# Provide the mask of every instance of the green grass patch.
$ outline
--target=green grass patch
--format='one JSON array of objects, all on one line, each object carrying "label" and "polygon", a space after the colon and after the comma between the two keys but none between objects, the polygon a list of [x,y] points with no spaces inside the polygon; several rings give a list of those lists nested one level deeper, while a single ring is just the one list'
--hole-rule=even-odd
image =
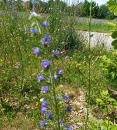
[{"label": "green grass patch", "polygon": [[[104,23],[92,23],[91,26],[91,31],[93,32],[97,32],[110,33],[112,28],[112,26],[111,28],[108,24]],[[75,25],[75,29],[77,30],[88,31],[89,27],[88,23],[82,22],[77,22]]]}]

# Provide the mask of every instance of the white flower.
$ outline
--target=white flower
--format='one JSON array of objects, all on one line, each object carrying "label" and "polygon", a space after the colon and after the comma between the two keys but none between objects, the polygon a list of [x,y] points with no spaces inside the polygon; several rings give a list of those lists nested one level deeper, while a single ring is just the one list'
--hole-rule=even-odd
[{"label": "white flower", "polygon": [[42,98],[41,97],[40,102],[42,102],[46,99]]},{"label": "white flower", "polygon": [[29,20],[33,17],[39,17],[41,16],[34,11],[31,11],[30,13]]},{"label": "white flower", "polygon": [[34,11],[32,11],[31,14],[31,16],[35,16],[35,17],[39,15]]}]

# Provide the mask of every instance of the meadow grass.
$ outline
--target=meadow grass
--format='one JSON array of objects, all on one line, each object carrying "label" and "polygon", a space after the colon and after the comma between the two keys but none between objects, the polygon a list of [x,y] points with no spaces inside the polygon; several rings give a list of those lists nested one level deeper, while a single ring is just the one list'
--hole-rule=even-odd
[{"label": "meadow grass", "polygon": [[[111,29],[113,28],[106,23],[104,23],[104,24],[100,22],[101,23],[92,23],[91,27],[92,25],[91,30],[93,32],[107,33],[111,33],[112,30]],[[88,23],[86,22],[76,22],[75,26],[74,26],[76,30],[87,31],[88,31],[89,27]]]}]

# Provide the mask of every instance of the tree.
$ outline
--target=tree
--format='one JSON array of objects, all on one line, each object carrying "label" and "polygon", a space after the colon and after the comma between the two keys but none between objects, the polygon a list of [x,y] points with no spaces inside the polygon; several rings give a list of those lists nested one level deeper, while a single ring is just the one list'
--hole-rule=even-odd
[{"label": "tree", "polygon": [[82,5],[81,10],[82,8],[82,16],[89,16],[90,10],[90,3],[86,0],[85,0],[83,4]]},{"label": "tree", "polygon": [[100,18],[105,19],[105,18],[109,19],[113,19],[114,18],[114,14],[113,13],[109,11],[108,7],[105,5],[101,5],[98,11],[98,18]]},{"label": "tree", "polygon": [[97,2],[92,2],[92,16],[93,18],[97,18],[98,16],[98,12],[99,8],[98,4],[95,3]]}]

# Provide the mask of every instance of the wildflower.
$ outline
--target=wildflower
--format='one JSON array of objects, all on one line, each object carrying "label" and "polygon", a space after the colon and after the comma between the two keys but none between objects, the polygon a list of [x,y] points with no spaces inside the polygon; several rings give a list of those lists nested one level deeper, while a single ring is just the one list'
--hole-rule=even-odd
[{"label": "wildflower", "polygon": [[58,76],[59,75],[55,74],[53,76],[53,80],[57,80]]},{"label": "wildflower", "polygon": [[42,85],[41,90],[43,93],[47,93],[48,91],[48,86],[43,86]]},{"label": "wildflower", "polygon": [[52,63],[48,60],[42,60],[41,65],[43,68],[43,69],[47,69],[50,65]]},{"label": "wildflower", "polygon": [[44,113],[48,112],[47,111],[47,107],[43,107],[42,105],[41,110],[41,112]]},{"label": "wildflower", "polygon": [[43,100],[41,103],[42,108],[43,107],[47,107],[48,105],[48,101],[44,99]]},{"label": "wildflower", "polygon": [[49,34],[45,34],[43,38],[42,38],[40,42],[41,42],[41,44],[46,46],[50,44],[51,40],[50,35]]},{"label": "wildflower", "polygon": [[59,51],[57,50],[53,50],[52,52],[54,57],[57,58],[58,58],[59,54]]},{"label": "wildflower", "polygon": [[69,97],[68,95],[63,95],[63,100],[67,100]]},{"label": "wildflower", "polygon": [[40,102],[42,102],[46,99],[42,98],[41,97]]},{"label": "wildflower", "polygon": [[37,17],[39,15],[34,11],[32,11],[31,14],[31,16],[33,16]]},{"label": "wildflower", "polygon": [[38,32],[38,30],[33,28],[30,28],[30,32],[34,34]]},{"label": "wildflower", "polygon": [[34,54],[38,56],[38,55],[40,52],[40,48],[36,47],[35,47],[32,49]]},{"label": "wildflower", "polygon": [[47,111],[45,114],[46,118],[48,119],[52,119],[52,115],[51,112]]},{"label": "wildflower", "polygon": [[45,20],[44,22],[43,20],[42,26],[47,27],[49,24],[47,20]]},{"label": "wildflower", "polygon": [[66,108],[64,109],[69,112],[73,109],[72,108],[71,104],[67,104]]},{"label": "wildflower", "polygon": [[47,125],[46,121],[42,120],[44,121],[40,121],[40,125],[43,127]]},{"label": "wildflower", "polygon": [[65,130],[73,130],[71,125],[67,125],[66,127],[65,125]]},{"label": "wildflower", "polygon": [[38,75],[37,78],[38,81],[43,81],[45,79],[43,75]]},{"label": "wildflower", "polygon": [[59,70],[58,68],[56,74],[58,75],[62,75],[63,71],[63,70],[59,68]]}]

